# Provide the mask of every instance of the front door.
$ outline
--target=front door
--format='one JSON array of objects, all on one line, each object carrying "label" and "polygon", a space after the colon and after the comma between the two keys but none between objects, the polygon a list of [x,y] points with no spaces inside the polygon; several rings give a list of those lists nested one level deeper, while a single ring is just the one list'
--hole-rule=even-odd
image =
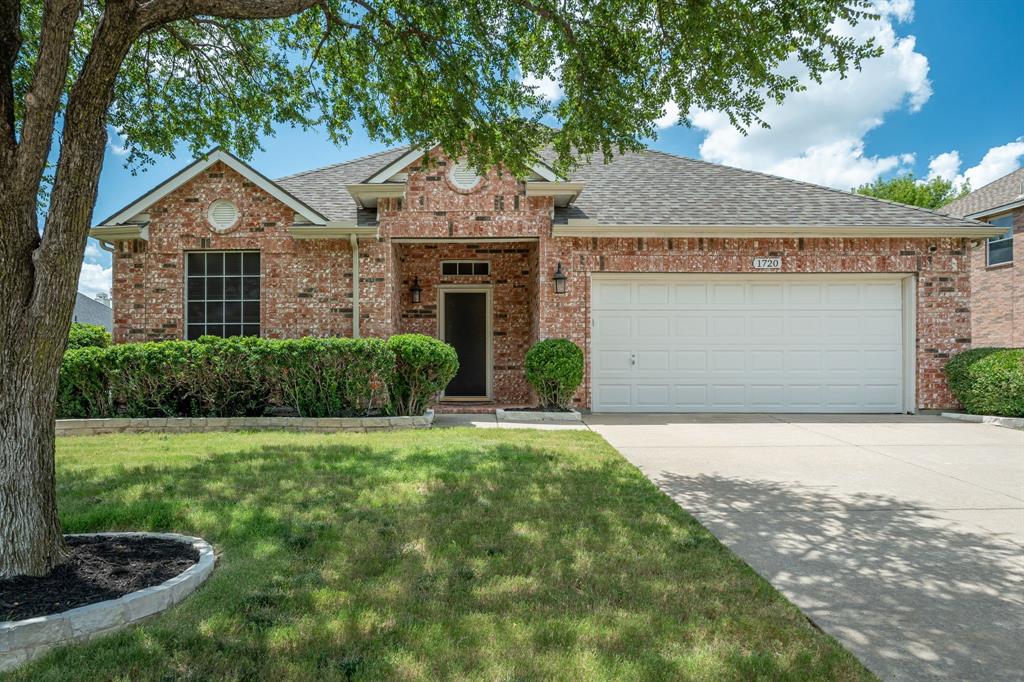
[{"label": "front door", "polygon": [[459,358],[459,370],[443,392],[445,398],[488,398],[488,371],[489,341],[487,333],[489,312],[488,293],[484,291],[442,291],[443,318],[442,339],[454,347]]}]

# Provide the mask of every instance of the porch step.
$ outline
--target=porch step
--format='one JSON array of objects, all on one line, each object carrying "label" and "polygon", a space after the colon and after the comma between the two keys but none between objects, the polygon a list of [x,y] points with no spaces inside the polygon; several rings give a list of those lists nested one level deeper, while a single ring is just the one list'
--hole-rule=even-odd
[{"label": "porch step", "polygon": [[435,404],[433,407],[435,414],[493,414],[497,408],[506,409],[520,407],[527,407],[526,405],[510,404],[503,404],[492,401],[466,402],[448,402],[442,401]]}]

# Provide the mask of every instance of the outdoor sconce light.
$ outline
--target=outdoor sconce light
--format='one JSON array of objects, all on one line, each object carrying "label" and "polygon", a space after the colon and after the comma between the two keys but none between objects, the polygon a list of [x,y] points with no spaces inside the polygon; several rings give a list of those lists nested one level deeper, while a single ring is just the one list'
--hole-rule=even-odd
[{"label": "outdoor sconce light", "polygon": [[418,282],[418,277],[416,277],[410,289],[411,299],[412,303],[419,304],[421,300],[421,295],[422,289]]},{"label": "outdoor sconce light", "polygon": [[562,269],[562,263],[558,262],[556,270],[553,276],[554,286],[556,294],[564,294],[566,291],[566,276]]}]

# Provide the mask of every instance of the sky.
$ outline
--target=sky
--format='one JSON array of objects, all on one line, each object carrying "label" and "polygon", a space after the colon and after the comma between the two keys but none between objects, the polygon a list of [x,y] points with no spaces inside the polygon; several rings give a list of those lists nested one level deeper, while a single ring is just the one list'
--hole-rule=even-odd
[{"label": "sky", "polygon": [[[771,129],[754,129],[742,136],[719,112],[689,111],[692,128],[678,125],[678,107],[669,102],[650,147],[675,154],[770,173],[847,190],[875,179],[912,171],[919,178],[940,176],[976,189],[1024,165],[1024,74],[1020,46],[1024,29],[1024,0],[875,0],[880,20],[835,29],[861,38],[873,36],[886,52],[843,80],[834,77],[786,99],[782,105],[770,104],[762,115]],[[280,128],[250,160],[255,169],[272,178],[362,156],[385,148],[357,128],[346,147],[333,146],[322,131]],[[126,168],[118,134],[111,132],[93,218],[102,220],[191,162],[183,145],[175,158],[164,158],[135,177]],[[88,295],[110,291],[110,255],[89,239],[78,289]],[[525,79],[551,100],[561,96],[557,81]]]}]

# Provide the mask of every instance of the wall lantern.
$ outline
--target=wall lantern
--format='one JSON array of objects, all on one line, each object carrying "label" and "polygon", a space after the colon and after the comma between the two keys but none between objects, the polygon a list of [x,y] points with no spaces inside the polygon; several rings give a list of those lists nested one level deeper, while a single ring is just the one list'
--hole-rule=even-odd
[{"label": "wall lantern", "polygon": [[421,295],[422,289],[418,282],[418,277],[416,277],[410,289],[411,298],[412,304],[419,304],[421,300]]},{"label": "wall lantern", "polygon": [[553,276],[554,286],[556,294],[564,294],[566,291],[566,276],[563,271],[561,262],[558,262],[556,270]]}]

